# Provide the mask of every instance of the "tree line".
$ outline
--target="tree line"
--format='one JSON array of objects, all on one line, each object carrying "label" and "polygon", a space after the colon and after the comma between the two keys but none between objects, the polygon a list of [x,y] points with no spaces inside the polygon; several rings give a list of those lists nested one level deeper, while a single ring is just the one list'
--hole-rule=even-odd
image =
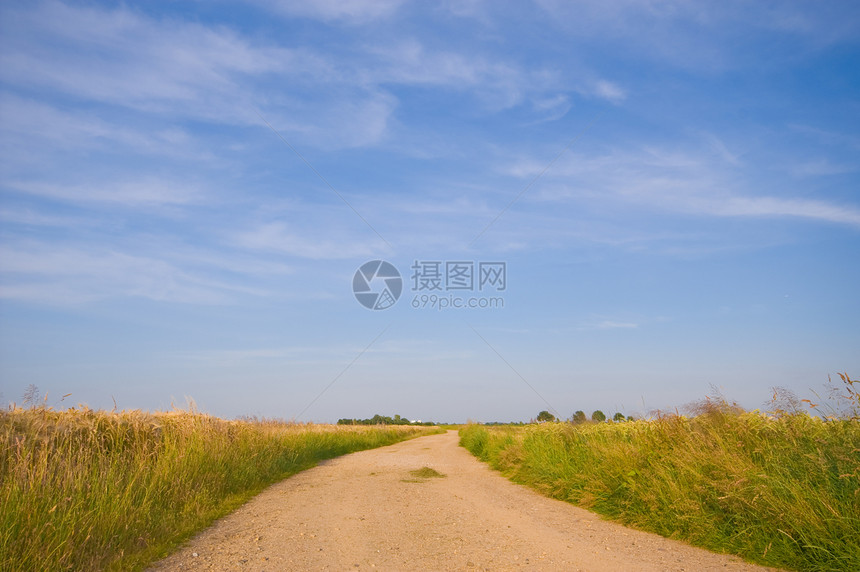
[{"label": "tree line", "polygon": [[384,416],[377,414],[368,419],[350,419],[344,418],[337,421],[337,425],[412,425],[433,426],[437,425],[433,422],[412,421],[397,414],[393,418],[388,416]]},{"label": "tree line", "polygon": [[[538,423],[561,421],[557,417],[548,411],[544,410],[539,413],[534,421]],[[589,419],[583,410],[577,410],[568,421],[574,424],[580,424],[589,422]],[[607,418],[606,414],[600,410],[595,410],[590,417],[591,422],[606,422]],[[633,421],[633,416],[627,416],[617,411],[610,420],[616,422]]]}]

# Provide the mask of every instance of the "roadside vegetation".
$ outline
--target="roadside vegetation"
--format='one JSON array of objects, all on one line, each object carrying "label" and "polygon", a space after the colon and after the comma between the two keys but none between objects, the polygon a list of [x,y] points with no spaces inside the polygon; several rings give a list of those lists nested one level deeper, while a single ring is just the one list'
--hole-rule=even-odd
[{"label": "roadside vegetation", "polygon": [[136,570],[164,555],[198,531],[233,510],[267,486],[324,460],[351,452],[381,446],[437,431],[426,427],[396,426],[342,426],[299,424],[253,419],[230,421],[191,411],[148,413],[135,411],[109,412],[80,408],[58,411],[44,406],[12,407],[0,411],[0,570]]},{"label": "roadside vegetation", "polygon": [[460,430],[462,446],[513,480],[530,486],[547,495],[583,506],[624,524],[688,542],[718,552],[736,554],[756,563],[797,570],[860,570],[860,396],[860,383],[843,374],[834,394],[834,406],[820,415],[821,405],[777,392],[771,412],[746,412],[722,399],[708,399],[692,405],[689,415],[659,414],[648,420],[608,422],[567,422],[547,422],[521,427],[490,427],[472,424]]}]

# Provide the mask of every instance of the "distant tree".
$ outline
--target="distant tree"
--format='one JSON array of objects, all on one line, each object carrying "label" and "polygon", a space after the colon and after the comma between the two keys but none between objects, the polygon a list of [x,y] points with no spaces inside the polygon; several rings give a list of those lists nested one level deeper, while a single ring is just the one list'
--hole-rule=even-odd
[{"label": "distant tree", "polygon": [[578,410],[572,415],[571,422],[575,424],[581,424],[586,422],[587,420],[586,414],[582,410]]},{"label": "distant tree", "polygon": [[539,423],[556,421],[556,417],[549,412],[544,410],[539,413],[536,419]]},{"label": "distant tree", "polygon": [[625,417],[622,413],[618,412],[617,411],[613,417],[613,421],[617,422],[621,422],[625,421]]},{"label": "distant tree", "polygon": [[381,424],[392,425],[414,425],[433,426],[436,424],[431,421],[415,421],[414,423],[408,419],[397,414],[393,417],[385,416],[376,413],[372,418],[366,419],[349,419],[347,418],[339,419],[337,423],[341,425],[377,425]]},{"label": "distant tree", "polygon": [[601,411],[600,410],[596,410],[592,413],[591,420],[597,422],[603,422],[607,419],[606,418],[605,414]]}]

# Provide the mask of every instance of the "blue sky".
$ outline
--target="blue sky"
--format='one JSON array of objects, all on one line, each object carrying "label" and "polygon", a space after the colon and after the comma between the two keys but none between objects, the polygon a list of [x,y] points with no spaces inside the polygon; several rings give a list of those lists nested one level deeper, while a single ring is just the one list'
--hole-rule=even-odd
[{"label": "blue sky", "polygon": [[[201,409],[220,416],[260,415],[320,421],[385,414],[433,420],[526,420],[548,407],[568,418],[575,410],[635,413],[681,405],[709,394],[713,385],[748,408],[760,407],[780,385],[806,397],[839,370],[860,376],[860,175],[860,9],[854,2],[412,2],[398,1],[257,2],[4,2],[0,8],[0,385],[4,401],[19,400],[28,384],[36,384],[52,403],[156,410],[192,397]],[[416,261],[506,262],[503,309],[414,309],[410,267]],[[393,307],[375,312],[362,307],[351,293],[355,269],[375,258],[392,262],[404,277],[404,293]]]}]

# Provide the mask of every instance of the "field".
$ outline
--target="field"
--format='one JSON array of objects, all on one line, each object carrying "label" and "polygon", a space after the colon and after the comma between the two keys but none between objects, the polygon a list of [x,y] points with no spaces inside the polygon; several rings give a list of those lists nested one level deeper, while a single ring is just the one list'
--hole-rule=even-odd
[{"label": "field", "polygon": [[261,420],[229,421],[194,412],[177,411],[164,413],[108,412],[80,408],[63,411],[40,407],[0,410],[0,570],[135,570],[158,558],[219,517],[230,512],[270,484],[327,459],[355,451],[382,446],[437,431],[432,428],[308,425]]},{"label": "field", "polygon": [[[810,415],[796,398],[768,413],[748,412],[720,400],[705,400],[688,410],[689,415],[661,414],[652,419],[611,422],[550,422],[511,426],[468,425],[460,428],[460,444],[506,476],[548,495],[589,509],[622,524],[765,565],[797,570],[860,570],[860,395],[846,374],[836,404],[827,416]],[[256,419],[224,420],[191,410],[154,413],[96,411],[83,407],[59,411],[43,406],[0,410],[0,570],[138,570],[169,553],[213,521],[229,513],[272,484],[324,460],[445,430],[441,428],[400,425],[315,425]],[[341,486],[363,491],[343,498],[374,499],[372,512],[401,496],[406,505],[387,507],[395,513],[409,512],[413,496],[396,487],[439,481],[438,493],[451,486],[448,502],[434,496],[427,514],[445,514],[489,482],[466,481],[479,475],[462,463],[441,439],[437,458],[418,444],[397,463],[385,452],[384,463],[339,475]],[[649,555],[660,562],[660,553],[636,551],[618,541],[626,533],[617,531],[604,538],[624,567]],[[338,548],[351,516],[321,524],[331,529],[325,540]],[[511,521],[526,522],[529,515],[512,516],[505,507],[497,536],[507,538]],[[498,491],[464,511],[475,516],[491,510],[481,504],[512,493]],[[428,557],[409,542],[417,533],[412,529],[396,546]],[[435,540],[438,528],[463,515],[453,514],[427,528]],[[324,518],[315,498],[304,520]],[[283,556],[283,543],[270,546],[272,557]],[[478,538],[467,553],[480,554]],[[706,556],[690,554],[693,567]],[[557,558],[579,559],[581,550]],[[517,539],[538,527],[534,521]],[[279,499],[272,510],[284,511]],[[279,513],[290,522],[296,515]],[[335,487],[329,495],[345,494]],[[454,446],[471,463],[475,460]],[[499,555],[487,553],[488,563]]]},{"label": "field", "polygon": [[860,570],[860,421],[848,419],[823,419],[800,412],[766,415],[717,406],[690,417],[674,415],[654,419],[611,423],[547,423],[522,427],[466,426],[460,433],[462,446],[516,482],[526,484],[547,495],[583,506],[624,524],[688,542],[717,552],[732,553],[756,563],[798,570]]}]

